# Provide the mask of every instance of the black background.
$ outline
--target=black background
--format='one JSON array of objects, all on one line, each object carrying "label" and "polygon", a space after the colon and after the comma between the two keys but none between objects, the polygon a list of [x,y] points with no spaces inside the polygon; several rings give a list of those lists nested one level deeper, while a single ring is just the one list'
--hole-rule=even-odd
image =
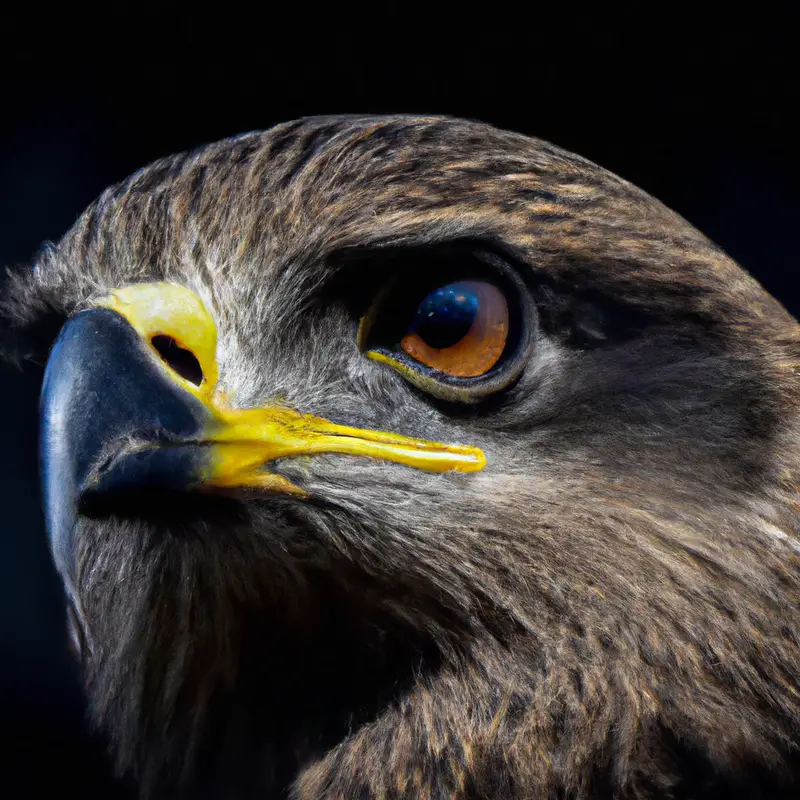
[{"label": "black background", "polygon": [[[625,20],[509,21],[502,32],[489,34],[481,18],[466,20],[469,32],[430,30],[425,19],[400,32],[392,22],[375,34],[332,35],[313,43],[305,37],[306,19],[266,26],[232,7],[219,23],[200,32],[179,25],[166,32],[156,17],[140,33],[122,18],[110,32],[49,20],[44,33],[40,20],[7,21],[2,32],[2,81],[0,85],[0,266],[28,262],[43,241],[57,239],[101,190],[156,157],[307,114],[361,112],[430,112],[465,116],[545,138],[602,164],[653,193],[721,245],[797,315],[800,311],[796,262],[798,156],[797,152],[798,72],[788,15],[770,19],[770,31],[749,21],[734,29],[721,25],[699,33],[692,19],[677,19],[676,32],[667,31],[664,20],[654,17],[632,31]],[[32,796],[55,787],[88,798],[114,796],[100,749],[83,732],[81,695],[66,650],[59,587],[48,561],[36,481],[36,375],[0,370],[0,760],[0,797]]]}]

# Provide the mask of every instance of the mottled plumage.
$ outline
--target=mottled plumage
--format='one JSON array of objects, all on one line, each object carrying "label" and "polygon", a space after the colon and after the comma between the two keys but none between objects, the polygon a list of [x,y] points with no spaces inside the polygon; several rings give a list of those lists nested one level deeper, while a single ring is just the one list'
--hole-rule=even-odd
[{"label": "mottled plumage", "polygon": [[[489,460],[482,473],[434,475],[394,464],[337,455],[284,459],[275,469],[311,493],[311,501],[271,495],[219,500],[190,498],[106,510],[79,518],[78,588],[87,617],[83,655],[92,717],[109,737],[117,762],[155,796],[335,798],[768,797],[799,790],[800,542],[798,531],[800,329],[794,319],[715,245],[652,197],[593,164],[541,141],[463,120],[407,117],[310,118],[161,160],[104,193],[61,240],[11,280],[0,338],[9,358],[43,360],[61,320],[114,287],[137,281],[173,280],[198,292],[218,321],[220,384],[236,407],[276,402],[342,423],[481,447]],[[355,345],[359,315],[385,272],[412,267],[444,246],[493,251],[521,271],[537,309],[537,341],[523,375],[510,388],[476,405],[430,398],[386,365],[367,360]]]}]

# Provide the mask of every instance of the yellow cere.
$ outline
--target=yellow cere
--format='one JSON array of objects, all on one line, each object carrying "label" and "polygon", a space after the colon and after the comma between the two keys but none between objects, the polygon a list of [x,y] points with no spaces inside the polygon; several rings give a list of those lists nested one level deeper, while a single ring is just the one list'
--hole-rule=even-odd
[{"label": "yellow cere", "polygon": [[[209,445],[211,460],[206,474],[202,476],[203,486],[219,489],[248,488],[306,494],[285,478],[265,470],[266,464],[279,458],[327,453],[338,453],[382,459],[433,472],[474,472],[485,468],[485,454],[477,447],[437,443],[391,433],[348,427],[317,417],[277,406],[249,409],[229,409],[215,389],[218,376],[216,357],[217,331],[213,319],[198,296],[186,288],[167,283],[133,285],[113,291],[95,305],[112,309],[122,315],[148,344],[169,378],[200,399],[210,412],[211,420],[202,434],[202,443]],[[192,352],[202,368],[204,379],[199,387],[184,379],[163,363],[151,341],[157,335],[170,336],[183,348]]]},{"label": "yellow cere", "polygon": [[216,358],[217,340],[217,329],[214,321],[200,297],[187,288],[172,283],[155,283],[151,284],[133,284],[123,288],[114,290],[93,305],[112,309],[125,318],[149,346],[157,353],[151,342],[153,337],[161,335],[174,339],[179,346],[193,353],[201,367],[204,379],[199,387],[175,373],[164,365],[172,378],[197,397],[208,398],[213,394],[218,375]]}]

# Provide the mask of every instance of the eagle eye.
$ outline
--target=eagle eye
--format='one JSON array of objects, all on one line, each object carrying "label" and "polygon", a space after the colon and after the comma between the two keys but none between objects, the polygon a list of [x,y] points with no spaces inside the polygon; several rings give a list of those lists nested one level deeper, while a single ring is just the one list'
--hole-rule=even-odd
[{"label": "eagle eye", "polygon": [[419,305],[407,330],[400,340],[401,349],[412,358],[424,365],[455,377],[478,377],[489,371],[501,357],[508,337],[508,304],[502,292],[490,282],[473,280],[449,283],[430,292]]},{"label": "eagle eye", "polygon": [[532,330],[535,325],[535,314],[528,290],[519,275],[504,262],[490,254],[456,252],[416,258],[412,264],[396,264],[391,277],[379,292],[359,325],[358,344],[367,357],[391,366],[412,383],[441,399],[474,402],[507,386],[520,374],[533,339]]}]

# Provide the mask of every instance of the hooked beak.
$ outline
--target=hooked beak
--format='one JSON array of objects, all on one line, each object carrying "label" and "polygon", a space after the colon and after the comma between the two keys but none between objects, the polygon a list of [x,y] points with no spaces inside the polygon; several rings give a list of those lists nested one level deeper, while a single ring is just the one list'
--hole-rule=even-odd
[{"label": "hooked beak", "polygon": [[228,490],[238,488],[306,495],[303,490],[267,467],[278,458],[325,453],[338,453],[382,459],[433,472],[481,470],[486,463],[482,451],[473,447],[435,443],[394,434],[348,427],[278,406],[250,409],[229,408],[217,387],[216,326],[199,297],[187,289],[171,284],[139,284],[120,289],[68,321],[55,343],[46,368],[40,404],[41,429],[40,452],[46,522],[54,560],[70,591],[73,583],[74,529],[80,502],[92,496],[125,489]]}]

